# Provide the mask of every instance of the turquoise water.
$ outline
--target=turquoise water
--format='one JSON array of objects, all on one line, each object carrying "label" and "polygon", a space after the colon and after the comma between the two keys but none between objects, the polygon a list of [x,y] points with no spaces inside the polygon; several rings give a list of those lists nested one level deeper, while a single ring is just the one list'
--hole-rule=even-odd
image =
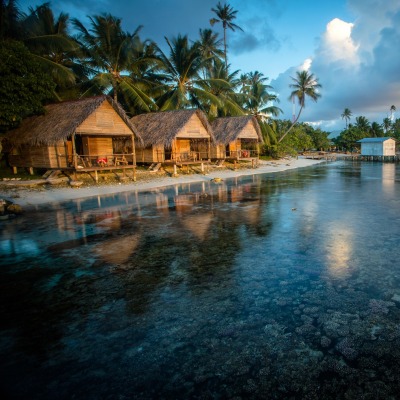
[{"label": "turquoise water", "polygon": [[1,221],[0,244],[0,345],[1,367],[0,393],[2,398],[31,399],[227,399],[254,398],[283,399],[396,399],[400,388],[400,297],[399,235],[400,217],[400,167],[394,164],[338,162],[276,174],[258,175],[214,183],[199,183],[140,193],[134,192],[51,205],[9,221]]}]

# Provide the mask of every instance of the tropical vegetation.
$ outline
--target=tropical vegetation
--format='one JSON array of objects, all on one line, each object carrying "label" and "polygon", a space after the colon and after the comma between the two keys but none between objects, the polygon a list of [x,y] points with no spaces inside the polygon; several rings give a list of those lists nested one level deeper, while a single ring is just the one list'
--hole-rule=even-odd
[{"label": "tropical vegetation", "polygon": [[118,101],[130,116],[153,111],[172,110],[195,107],[204,111],[210,120],[221,116],[254,115],[259,121],[264,138],[264,153],[272,155],[312,148],[325,148],[329,147],[328,134],[298,121],[307,97],[315,101],[320,97],[318,80],[310,71],[299,71],[291,84],[293,96],[299,101],[300,110],[295,121],[280,121],[279,97],[264,75],[258,71],[243,72],[232,68],[228,61],[227,31],[243,31],[235,22],[238,12],[228,4],[219,2],[209,13],[215,16],[209,20],[212,27],[219,24],[223,30],[223,39],[215,30],[207,28],[200,29],[198,38],[192,42],[184,33],[165,39],[163,46],[141,37],[141,25],[130,31],[125,31],[122,26],[122,19],[109,14],[89,16],[89,22],[85,23],[64,13],[54,14],[48,1],[24,13],[18,8],[16,0],[1,0],[0,69],[1,85],[0,132],[5,132],[17,126],[23,118],[43,112],[43,106],[51,102],[76,99],[101,94],[108,94]]}]

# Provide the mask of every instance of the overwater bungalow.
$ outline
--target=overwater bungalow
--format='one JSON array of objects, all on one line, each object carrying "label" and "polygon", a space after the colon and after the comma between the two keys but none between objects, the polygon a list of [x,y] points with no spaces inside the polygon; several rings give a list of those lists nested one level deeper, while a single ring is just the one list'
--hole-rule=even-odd
[{"label": "overwater bungalow", "polygon": [[228,117],[218,118],[213,121],[212,128],[216,139],[217,145],[213,146],[213,158],[222,159],[245,160],[251,161],[253,160],[257,160],[259,156],[259,144],[263,142],[261,130],[257,120],[254,116],[238,116],[234,117]]},{"label": "overwater bungalow", "polygon": [[376,137],[372,138],[364,138],[358,141],[361,145],[361,156],[379,156],[377,157],[396,156],[396,142],[393,138],[389,137]]},{"label": "overwater bungalow", "polygon": [[120,105],[108,96],[97,96],[80,100],[62,102],[45,106],[45,111],[43,115],[30,117],[24,120],[18,128],[9,132],[7,137],[12,149],[9,158],[9,162],[16,174],[18,167],[29,168],[32,174],[34,168],[50,170],[58,170],[68,173],[85,172],[89,173],[94,172],[96,182],[98,170],[132,169],[135,177],[135,139],[141,141],[128,117]]},{"label": "overwater bungalow", "polygon": [[211,143],[214,142],[214,138],[211,127],[205,114],[201,110],[191,109],[142,114],[131,118],[131,121],[140,133],[143,143],[136,148],[136,158],[138,162],[153,164],[171,164],[175,165],[201,164],[208,163],[211,157]]}]

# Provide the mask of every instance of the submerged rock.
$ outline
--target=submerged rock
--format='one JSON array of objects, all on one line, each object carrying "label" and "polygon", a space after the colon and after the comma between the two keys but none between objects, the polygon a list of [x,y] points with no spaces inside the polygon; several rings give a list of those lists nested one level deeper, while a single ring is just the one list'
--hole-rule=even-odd
[{"label": "submerged rock", "polygon": [[21,206],[17,204],[15,204],[10,201],[4,199],[0,199],[0,219],[7,219],[10,217],[22,214],[23,210]]}]

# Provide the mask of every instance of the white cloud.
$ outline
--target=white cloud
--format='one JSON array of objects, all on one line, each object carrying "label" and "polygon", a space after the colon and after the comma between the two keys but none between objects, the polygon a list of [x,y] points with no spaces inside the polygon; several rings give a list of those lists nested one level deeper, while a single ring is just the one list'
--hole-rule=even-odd
[{"label": "white cloud", "polygon": [[356,65],[359,63],[358,52],[357,54],[358,46],[353,41],[351,34],[354,24],[343,21],[337,18],[335,18],[327,24],[326,30],[322,37],[320,48],[317,50],[317,54],[327,63],[330,63],[340,61],[349,66]]},{"label": "white cloud", "polygon": [[[310,71],[318,78],[322,88],[320,92],[322,96],[316,104],[309,99],[299,120],[320,122],[322,129],[333,130],[345,128],[340,116],[345,108],[350,108],[354,117],[362,115],[373,121],[380,123],[389,115],[390,105],[400,106],[400,55],[397,50],[400,46],[400,2],[388,0],[349,0],[353,11],[357,13],[354,21],[348,22],[335,18],[328,23],[325,30],[322,34],[313,56]],[[284,111],[282,118],[291,119],[291,104],[287,99],[290,93],[288,85],[295,73],[296,68],[290,68],[270,83],[280,95],[281,102],[279,105]],[[308,65],[307,59],[303,65]]]}]

